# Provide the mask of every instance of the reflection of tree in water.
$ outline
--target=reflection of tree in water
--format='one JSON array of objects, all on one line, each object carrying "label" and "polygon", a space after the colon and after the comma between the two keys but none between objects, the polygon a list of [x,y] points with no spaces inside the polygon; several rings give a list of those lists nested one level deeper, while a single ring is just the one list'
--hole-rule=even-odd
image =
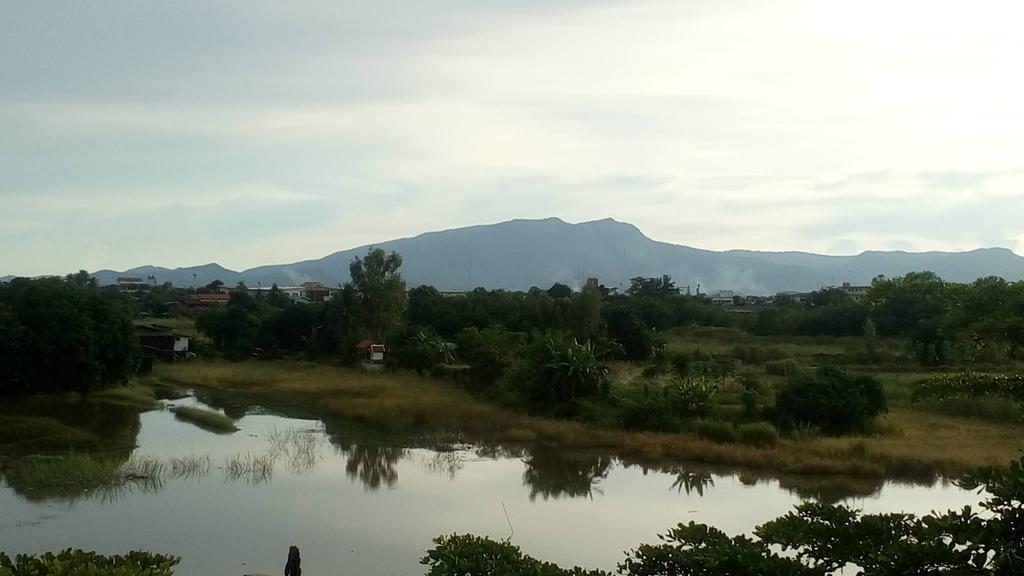
[{"label": "reflection of tree in water", "polygon": [[339,446],[339,451],[347,457],[346,472],[350,479],[361,481],[366,489],[377,490],[383,485],[393,487],[398,481],[397,463],[407,454],[405,448],[367,445],[354,445],[350,447]]},{"label": "reflection of tree in water", "polygon": [[779,477],[779,487],[805,500],[814,500],[826,504],[836,504],[846,499],[870,497],[879,493],[884,486],[885,480],[881,478],[868,478],[837,476],[828,476],[824,477]]},{"label": "reflection of tree in water", "polygon": [[464,465],[465,461],[465,453],[460,451],[452,450],[438,451],[424,461],[424,466],[427,471],[445,476],[450,480],[454,480]]},{"label": "reflection of tree in water", "polygon": [[527,468],[523,471],[523,484],[530,487],[530,500],[534,501],[538,495],[544,499],[566,497],[591,497],[596,488],[596,484],[607,477],[613,462],[611,456],[588,456],[577,454],[569,454],[551,449],[535,449],[523,460]]},{"label": "reflection of tree in water", "polygon": [[695,494],[703,498],[705,490],[714,486],[714,477],[710,472],[706,471],[689,470],[678,468],[673,468],[664,471],[676,477],[671,487],[682,493],[684,490],[687,495]]}]

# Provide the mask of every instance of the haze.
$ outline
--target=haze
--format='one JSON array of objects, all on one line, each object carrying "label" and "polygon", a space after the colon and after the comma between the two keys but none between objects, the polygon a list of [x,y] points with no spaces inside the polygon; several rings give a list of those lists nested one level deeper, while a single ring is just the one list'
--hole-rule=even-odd
[{"label": "haze", "polygon": [[438,2],[217,2],[4,2],[0,15],[0,274],[33,275],[153,264],[176,266],[215,261],[235,269],[319,257],[336,250],[432,230],[519,218],[558,216],[572,222],[609,217],[631,222],[655,239],[713,249],[799,250],[845,255],[867,249],[958,250],[997,245],[1024,252],[1024,159],[1024,84],[1019,73],[1023,8],[1018,2],[833,1],[607,2],[450,1]]}]

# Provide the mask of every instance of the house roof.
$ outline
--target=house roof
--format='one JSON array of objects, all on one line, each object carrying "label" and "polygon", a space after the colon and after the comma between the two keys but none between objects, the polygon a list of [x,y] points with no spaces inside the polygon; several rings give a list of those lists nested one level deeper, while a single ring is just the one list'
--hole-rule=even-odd
[{"label": "house roof", "polygon": [[355,347],[358,349],[369,349],[373,344],[373,340],[365,339],[358,342]]}]

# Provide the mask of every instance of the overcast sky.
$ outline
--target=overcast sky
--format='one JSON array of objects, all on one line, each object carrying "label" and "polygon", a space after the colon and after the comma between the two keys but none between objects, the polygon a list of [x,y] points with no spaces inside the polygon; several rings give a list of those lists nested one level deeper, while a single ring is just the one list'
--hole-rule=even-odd
[{"label": "overcast sky", "polygon": [[557,216],[572,222],[611,217],[634,224],[654,239],[713,249],[801,250],[844,255],[868,249],[953,250],[999,245],[1024,253],[1024,33],[1024,3],[1013,1],[596,1],[517,0],[240,2],[26,2],[0,0],[0,274],[30,275],[154,264],[175,267],[216,261],[233,269],[314,258],[348,247],[433,230],[512,219]]}]

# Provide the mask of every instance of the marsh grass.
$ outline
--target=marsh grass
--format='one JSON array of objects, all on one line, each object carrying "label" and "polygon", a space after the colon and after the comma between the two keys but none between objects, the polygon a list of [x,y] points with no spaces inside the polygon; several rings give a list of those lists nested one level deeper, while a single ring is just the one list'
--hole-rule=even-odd
[{"label": "marsh grass", "polygon": [[283,431],[275,429],[266,436],[270,446],[266,455],[274,461],[283,460],[289,471],[295,474],[305,474],[314,470],[322,459],[320,451],[324,441],[323,431],[316,429],[288,429]]},{"label": "marsh grass", "polygon": [[172,409],[177,419],[183,421],[191,423],[205,430],[221,434],[232,433],[239,430],[232,419],[220,413],[195,407],[187,406],[179,406]]},{"label": "marsh grass", "polygon": [[141,385],[133,385],[111,388],[92,393],[89,397],[92,400],[104,403],[113,404],[135,408],[144,411],[155,409],[159,407],[159,403],[152,388]]},{"label": "marsh grass", "polygon": [[182,480],[193,480],[202,478],[210,474],[212,466],[211,458],[207,455],[201,456],[190,455],[190,456],[172,458],[169,463],[169,470],[171,478]]},{"label": "marsh grass", "polygon": [[115,457],[75,453],[71,453],[64,456],[54,457],[31,457],[22,459],[7,472],[8,481],[13,485],[25,486],[40,490],[74,490],[81,491],[103,486],[113,485],[121,479],[121,462]]},{"label": "marsh grass", "polygon": [[67,425],[53,418],[32,416],[0,415],[0,453],[8,457],[16,458],[33,454],[61,454],[71,451],[89,452],[101,449],[106,444],[103,439],[85,430]]},{"label": "marsh grass", "polygon": [[252,485],[267,483],[272,480],[276,461],[271,454],[255,455],[246,453],[227,458],[224,467],[228,480],[235,481],[240,480]]},{"label": "marsh grass", "polygon": [[[878,423],[886,433],[860,437],[829,438],[806,434],[796,439],[781,439],[771,447],[757,447],[736,443],[724,444],[690,434],[643,433],[586,425],[576,422],[535,417],[490,405],[447,383],[400,372],[370,374],[350,369],[293,361],[228,363],[203,361],[160,366],[156,376],[171,383],[229,391],[250,396],[268,405],[284,406],[326,418],[353,419],[393,433],[462,434],[477,441],[542,444],[565,449],[605,449],[632,460],[654,464],[688,461],[744,466],[793,473],[832,473],[924,479],[940,474],[955,474],[977,466],[1004,463],[1020,455],[1024,428],[1018,424],[984,422],[929,414],[898,406]],[[862,441],[864,449],[850,447]]]}]

